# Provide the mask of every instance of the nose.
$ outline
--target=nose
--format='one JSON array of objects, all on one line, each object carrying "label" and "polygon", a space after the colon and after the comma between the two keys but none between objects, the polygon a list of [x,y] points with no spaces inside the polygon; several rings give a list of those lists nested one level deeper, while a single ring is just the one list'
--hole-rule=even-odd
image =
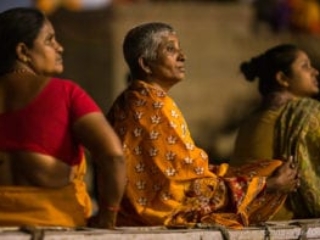
[{"label": "nose", "polygon": [[55,48],[58,52],[62,53],[64,50],[63,46],[57,41],[56,40]]},{"label": "nose", "polygon": [[182,50],[180,50],[179,55],[179,60],[182,61],[186,61],[187,57],[186,59],[186,56]]}]

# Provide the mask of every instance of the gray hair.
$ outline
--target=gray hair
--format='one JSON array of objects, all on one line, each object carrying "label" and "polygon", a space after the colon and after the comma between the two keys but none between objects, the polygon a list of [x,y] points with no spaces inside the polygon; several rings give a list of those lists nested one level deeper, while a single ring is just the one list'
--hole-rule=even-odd
[{"label": "gray hair", "polygon": [[132,75],[134,76],[138,74],[140,70],[140,67],[138,61],[139,58],[142,57],[147,61],[151,61],[157,59],[157,50],[162,40],[162,37],[167,35],[171,33],[175,33],[173,27],[165,23],[157,22],[152,22],[150,23],[145,23],[137,26],[131,29],[126,35],[123,44],[123,52],[125,60],[129,67]]}]

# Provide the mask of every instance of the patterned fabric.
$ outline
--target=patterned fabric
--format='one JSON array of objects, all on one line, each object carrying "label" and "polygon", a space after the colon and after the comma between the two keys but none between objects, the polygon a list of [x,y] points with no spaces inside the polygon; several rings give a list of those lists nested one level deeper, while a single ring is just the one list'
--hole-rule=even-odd
[{"label": "patterned fabric", "polygon": [[319,165],[320,161],[320,156],[319,152],[320,148],[320,106],[319,102],[311,99],[306,98],[289,102],[284,108],[276,125],[275,134],[275,156],[286,156],[293,155],[295,160],[298,165],[301,178],[301,185],[297,192],[290,194],[289,200],[295,213],[295,218],[305,218],[320,217],[320,169]]},{"label": "patterned fabric", "polygon": [[276,168],[281,165],[281,161],[262,161],[244,167],[235,171],[229,168],[228,164],[221,164],[210,171],[208,165],[208,157],[205,151],[197,147],[192,139],[186,123],[182,114],[175,103],[165,92],[142,81],[134,81],[117,99],[108,114],[108,118],[123,142],[125,154],[127,161],[127,171],[128,181],[122,207],[118,217],[118,225],[160,225],[164,224],[170,227],[188,227],[193,226],[197,223],[204,223],[221,224],[229,227],[240,228],[251,223],[257,223],[266,220],[276,212],[285,199],[286,195],[270,195],[264,191],[266,178]]}]

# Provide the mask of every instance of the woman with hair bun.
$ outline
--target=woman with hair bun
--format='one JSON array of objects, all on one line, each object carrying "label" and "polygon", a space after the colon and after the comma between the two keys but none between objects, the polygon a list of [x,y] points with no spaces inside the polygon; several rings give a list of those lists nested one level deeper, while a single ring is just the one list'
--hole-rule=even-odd
[{"label": "woman with hair bun", "polygon": [[241,63],[240,70],[248,81],[258,80],[258,88],[262,98],[261,105],[240,128],[236,141],[234,152],[230,164],[237,166],[251,162],[255,162],[259,159],[284,159],[288,156],[293,156],[295,163],[298,167],[300,179],[300,186],[294,193],[290,193],[285,206],[273,219],[286,220],[294,218],[311,218],[320,216],[320,192],[318,187],[320,183],[320,168],[316,167],[320,160],[319,152],[320,132],[320,104],[311,98],[319,93],[318,78],[319,72],[313,67],[309,58],[305,51],[292,44],[282,44],[272,48],[248,61]]}]

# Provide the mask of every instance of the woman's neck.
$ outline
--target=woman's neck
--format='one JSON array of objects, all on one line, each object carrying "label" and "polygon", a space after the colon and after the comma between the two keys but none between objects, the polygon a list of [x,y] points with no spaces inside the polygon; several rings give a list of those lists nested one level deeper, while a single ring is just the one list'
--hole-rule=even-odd
[{"label": "woman's neck", "polygon": [[264,97],[262,104],[262,106],[264,109],[268,109],[275,110],[281,107],[287,103],[289,101],[297,98],[296,96],[289,92],[277,91],[279,92],[274,92]]},{"label": "woman's neck", "polygon": [[168,85],[168,86],[162,82],[161,81],[157,81],[153,79],[152,80],[148,79],[144,79],[146,80],[140,80],[145,82],[147,83],[152,86],[152,87],[161,91],[164,91],[165,93],[169,93],[168,92],[172,86],[173,85]]}]

